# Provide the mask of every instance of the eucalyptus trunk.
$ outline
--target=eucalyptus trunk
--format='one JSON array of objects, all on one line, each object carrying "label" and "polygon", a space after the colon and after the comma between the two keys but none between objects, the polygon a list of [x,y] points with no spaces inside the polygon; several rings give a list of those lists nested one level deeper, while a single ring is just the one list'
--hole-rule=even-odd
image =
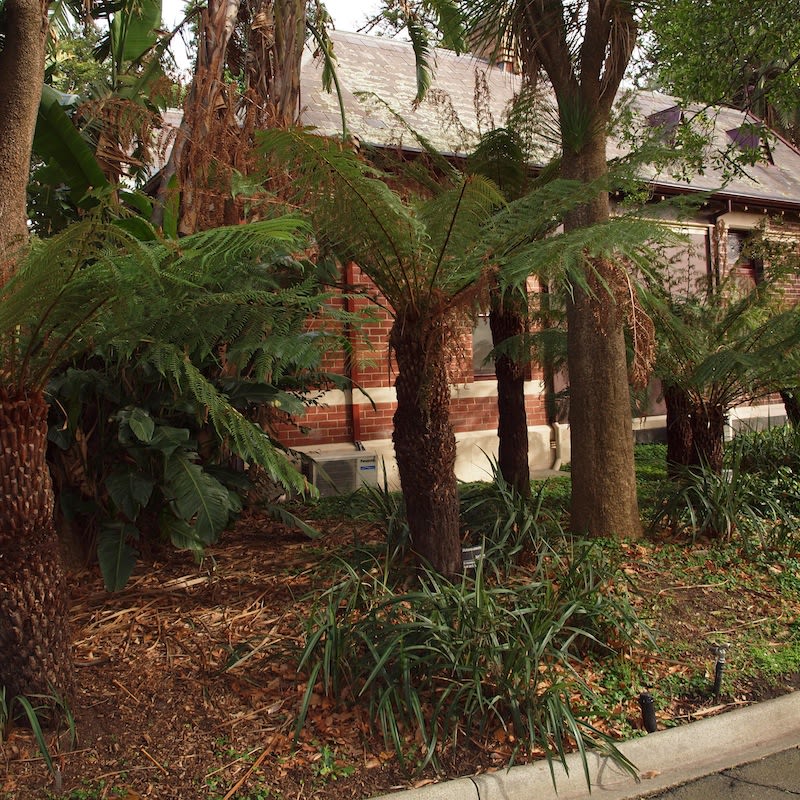
[{"label": "eucalyptus trunk", "polygon": [[[520,360],[503,353],[495,358],[498,400],[498,466],[505,481],[525,498],[531,495],[529,459],[528,431],[524,389],[525,379],[524,368]],[[527,330],[527,307],[524,296],[508,293],[493,295],[489,318],[493,344],[495,348],[514,337],[523,336]]]},{"label": "eucalyptus trunk", "polygon": [[67,593],[59,543],[53,520],[53,488],[46,460],[48,408],[42,392],[10,392],[0,389],[0,468],[2,501],[0,505],[0,686],[4,686],[9,701],[17,696],[54,695],[69,698],[72,691],[72,667],[70,655]]},{"label": "eucalyptus trunk", "polygon": [[[625,313],[616,300],[611,290],[620,280],[613,264],[597,258],[585,268],[590,292],[576,285],[567,303],[572,492],[571,499],[571,526],[574,531],[603,536],[638,537],[642,535],[636,490],[630,398],[624,333]],[[576,150],[565,146],[562,163],[562,176],[589,184],[602,178],[607,172],[605,130],[607,119],[597,116]],[[603,190],[565,217],[565,231],[571,231],[606,222],[610,214],[608,193]]]},{"label": "eucalyptus trunk", "polygon": [[450,400],[450,386],[447,370],[446,342],[448,338],[443,324],[425,316],[401,315],[394,322],[389,340],[399,369],[396,380],[397,406],[394,416],[393,439],[413,549],[420,560],[427,562],[439,573],[452,577],[461,572],[462,566],[459,526],[459,506],[455,473],[456,441],[449,414]]}]

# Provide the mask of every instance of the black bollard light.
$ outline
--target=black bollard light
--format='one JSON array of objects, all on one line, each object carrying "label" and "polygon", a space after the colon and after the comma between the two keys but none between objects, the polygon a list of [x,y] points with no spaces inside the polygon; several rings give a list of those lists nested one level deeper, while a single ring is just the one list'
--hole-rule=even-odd
[{"label": "black bollard light", "polygon": [[644,692],[640,694],[638,699],[641,711],[643,727],[649,733],[657,731],[657,720],[655,712],[654,699],[649,692]]},{"label": "black bollard light", "polygon": [[726,663],[727,645],[719,645],[714,648],[716,656],[714,683],[713,691],[714,697],[718,699],[721,693],[722,684]]}]

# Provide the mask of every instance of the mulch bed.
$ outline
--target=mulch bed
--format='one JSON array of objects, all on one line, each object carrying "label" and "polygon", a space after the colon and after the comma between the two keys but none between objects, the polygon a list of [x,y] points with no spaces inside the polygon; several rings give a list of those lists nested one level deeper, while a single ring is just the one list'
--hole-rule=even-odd
[{"label": "mulch bed", "polygon": [[[4,800],[63,796],[75,798],[145,798],[223,800],[263,800],[267,798],[361,798],[442,778],[429,772],[412,778],[404,773],[380,736],[371,735],[367,719],[358,707],[337,707],[320,693],[313,696],[309,720],[296,747],[293,740],[294,726],[306,682],[295,668],[313,589],[324,585],[325,571],[319,568],[336,548],[353,540],[355,522],[330,522],[324,537],[313,542],[255,512],[248,512],[198,566],[185,554],[165,550],[139,568],[123,592],[108,595],[95,568],[73,573],[72,621],[78,692],[72,704],[79,739],[73,749],[65,731],[47,737],[59,771],[56,781],[47,770],[29,729],[12,728],[0,746],[0,797]],[[645,588],[641,600],[651,610],[666,598],[664,625],[698,625],[720,601],[717,586],[680,587],[647,562],[647,549],[632,549],[629,572]],[[500,735],[495,742],[468,742],[444,759],[449,777],[503,767],[511,751]],[[750,694],[725,698],[721,703],[705,696],[685,699],[662,713],[678,721],[721,712],[758,696],[759,686]],[[728,599],[745,624],[776,612],[769,596]],[[696,667],[696,653],[652,658],[647,664],[656,678]],[[637,726],[636,694],[632,691],[619,710]],[[359,524],[359,538],[377,537],[379,533]],[[700,607],[689,616],[687,598]],[[792,688],[790,681],[772,693]]]}]

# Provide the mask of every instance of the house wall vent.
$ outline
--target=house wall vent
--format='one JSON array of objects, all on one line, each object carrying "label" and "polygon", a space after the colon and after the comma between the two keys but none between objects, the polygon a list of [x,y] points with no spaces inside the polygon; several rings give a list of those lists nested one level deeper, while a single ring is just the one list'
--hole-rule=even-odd
[{"label": "house wall vent", "polygon": [[361,451],[349,453],[323,454],[302,454],[302,471],[307,480],[318,489],[320,496],[330,496],[354,492],[363,485],[377,486],[377,454]]}]

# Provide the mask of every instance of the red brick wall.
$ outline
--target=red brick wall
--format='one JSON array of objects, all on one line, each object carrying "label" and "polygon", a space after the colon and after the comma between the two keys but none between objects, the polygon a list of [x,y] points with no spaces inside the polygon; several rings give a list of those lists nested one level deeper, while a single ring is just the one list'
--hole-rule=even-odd
[{"label": "red brick wall", "polygon": [[[357,266],[351,265],[345,272],[346,281],[356,288],[359,296],[347,297],[333,305],[361,316],[361,322],[348,333],[343,327],[339,332],[348,334],[353,352],[352,359],[348,360],[343,352],[330,353],[325,360],[325,369],[342,374],[350,374],[357,386],[363,387],[367,394],[376,393],[374,408],[360,391],[354,391],[356,404],[351,406],[349,393],[335,392],[322,399],[322,405],[311,405],[304,416],[293,422],[277,423],[274,428],[281,441],[288,447],[296,447],[388,439],[392,436],[395,404],[386,400],[386,390],[394,385],[396,370],[394,359],[390,361],[388,342],[393,319],[388,310],[371,301],[368,297],[378,295],[374,285]],[[497,429],[496,395],[460,398],[457,391],[451,405],[452,422],[457,433]],[[453,360],[450,367],[458,387],[473,385],[471,328],[465,328],[463,339],[453,350]],[[529,425],[546,424],[543,400],[539,394],[526,397]],[[539,379],[542,372],[537,368],[533,370],[533,377]]]}]

